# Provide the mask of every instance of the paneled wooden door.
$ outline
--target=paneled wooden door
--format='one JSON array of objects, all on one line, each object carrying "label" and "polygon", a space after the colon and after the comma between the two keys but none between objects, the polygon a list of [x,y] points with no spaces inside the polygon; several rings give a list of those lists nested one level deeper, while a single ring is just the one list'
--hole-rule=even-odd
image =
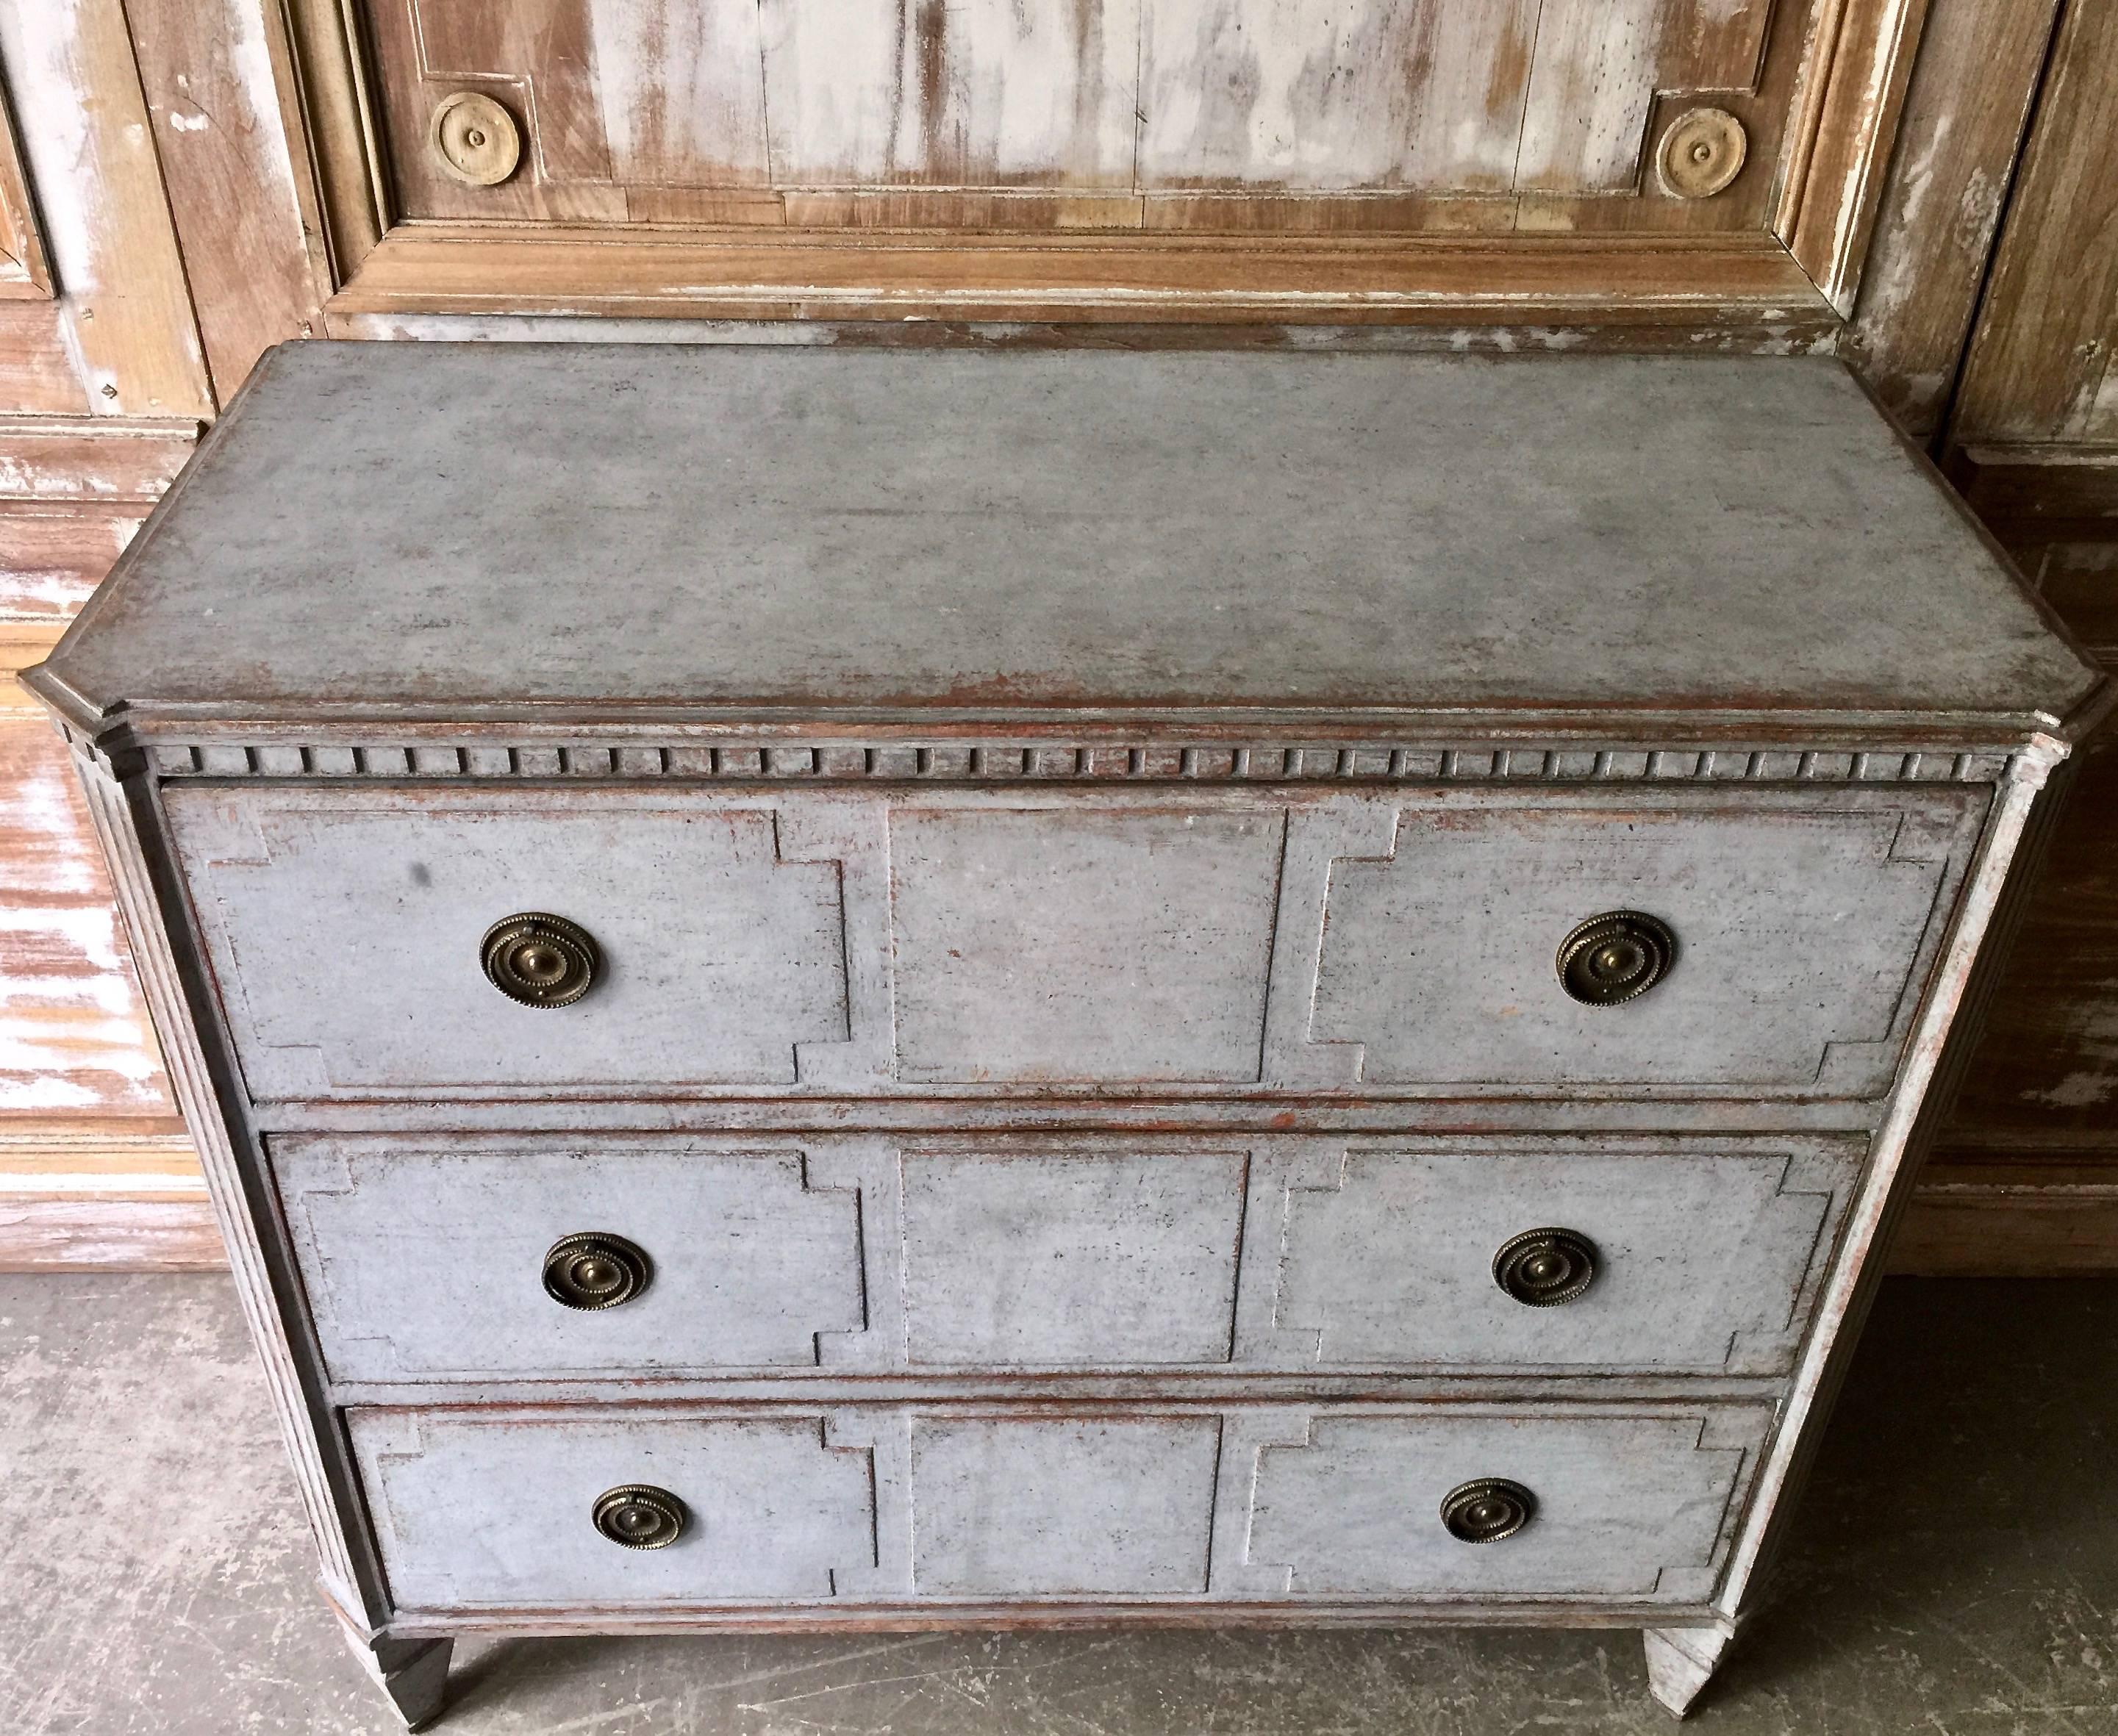
[{"label": "paneled wooden door", "polygon": [[341,330],[404,313],[936,314],[971,318],[1501,319],[1815,326],[1847,307],[1923,0],[290,0],[341,289],[329,312]]}]

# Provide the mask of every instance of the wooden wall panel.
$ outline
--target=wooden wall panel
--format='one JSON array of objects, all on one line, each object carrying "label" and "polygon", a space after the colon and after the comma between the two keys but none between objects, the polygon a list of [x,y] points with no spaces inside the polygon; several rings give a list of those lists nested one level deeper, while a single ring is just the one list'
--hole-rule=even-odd
[{"label": "wooden wall panel", "polygon": [[2118,374],[2110,365],[2118,336],[2118,9],[2104,0],[2071,0],[2061,23],[2043,94],[1968,354],[1949,435],[1955,446],[1979,442],[2118,442]]},{"label": "wooden wall panel", "polygon": [[1909,432],[1925,441],[1938,434],[1950,400],[2059,9],[2059,0],[1931,0],[1857,304],[1843,339],[1843,353]]},{"label": "wooden wall panel", "polygon": [[[1385,0],[1348,12],[1300,0],[934,0],[821,6],[813,0],[532,0],[504,7],[460,0],[372,0],[378,99],[405,215],[635,222],[670,210],[669,190],[839,192],[909,187],[1022,193],[1052,189],[1102,197],[1068,220],[1137,228],[1145,195],[1200,187],[1320,197],[1343,193],[1615,197],[1642,207],[1636,221],[1652,228],[1694,223],[1642,170],[1658,94],[1675,90],[1749,93],[1760,85],[1772,8],[1755,0]],[[526,167],[499,187],[465,187],[439,163],[428,132],[436,103],[457,87],[478,88],[509,106],[530,135]],[[777,200],[746,208],[755,222],[824,221],[832,208],[810,200],[793,213]],[[1797,7],[1776,39],[1788,90],[1802,35]],[[1760,157],[1777,145],[1777,124],[1754,117]],[[1424,212],[1398,206],[1400,227],[1423,228]]]},{"label": "wooden wall panel", "polygon": [[215,395],[224,402],[241,384],[263,349],[310,333],[328,279],[320,236],[305,231],[261,0],[127,0],[126,12],[166,191]]},{"label": "wooden wall panel", "polygon": [[67,341],[86,373],[87,402],[67,407],[99,414],[159,417],[209,416],[214,405],[120,0],[79,0],[75,3],[0,7],[0,56],[67,327]]}]

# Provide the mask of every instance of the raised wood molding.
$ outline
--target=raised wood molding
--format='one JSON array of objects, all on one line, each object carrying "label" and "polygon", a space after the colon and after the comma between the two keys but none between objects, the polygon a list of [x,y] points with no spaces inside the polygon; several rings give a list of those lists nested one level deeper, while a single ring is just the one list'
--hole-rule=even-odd
[{"label": "raised wood molding", "polygon": [[1803,119],[1790,155],[1775,230],[1826,302],[1843,318],[1853,310],[1928,0],[1842,0],[1818,38],[1830,44],[1810,65],[1820,69],[1806,81]]},{"label": "raised wood molding", "polygon": [[1831,308],[1784,249],[1767,237],[1718,242],[1646,238],[1347,238],[1034,235],[983,236],[759,229],[623,231],[539,225],[495,226],[405,223],[383,237],[324,308],[328,330],[347,335],[357,317],[423,313],[542,314],[744,320],[927,317],[962,321],[1422,321],[1742,328],[1790,346],[1821,337],[1835,325]]},{"label": "raised wood molding", "polygon": [[161,496],[184,464],[198,439],[201,423],[192,418],[118,419],[89,417],[0,416],[0,501],[20,500],[75,504],[150,506]]}]

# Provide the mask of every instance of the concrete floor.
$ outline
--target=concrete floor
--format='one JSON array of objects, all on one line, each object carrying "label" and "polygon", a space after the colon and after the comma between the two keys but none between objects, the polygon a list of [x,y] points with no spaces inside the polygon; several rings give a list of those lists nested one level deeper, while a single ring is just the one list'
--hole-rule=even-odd
[{"label": "concrete floor", "polygon": [[[1706,1736],[2088,1736],[2118,1727],[2118,1282],[1897,1281],[1887,1290],[1809,1495],[1776,1598],[1693,1713]],[[395,1726],[312,1591],[309,1548],[229,1284],[219,1277],[0,1277],[0,1735],[391,1732]],[[1263,1735],[1500,1736],[1500,1733],[1664,1736],[1675,1727],[1647,1698],[1635,1636],[1519,1632],[1254,1635],[1226,1633],[504,1641],[460,1647],[451,1736],[632,1736],[691,1730],[742,1736]]]}]

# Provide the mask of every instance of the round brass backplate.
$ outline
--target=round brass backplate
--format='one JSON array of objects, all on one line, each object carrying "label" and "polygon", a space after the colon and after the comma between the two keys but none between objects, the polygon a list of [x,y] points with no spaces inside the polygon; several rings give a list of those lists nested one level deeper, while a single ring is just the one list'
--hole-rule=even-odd
[{"label": "round brass backplate", "polygon": [[1565,991],[1584,1004],[1605,1006],[1620,1004],[1644,994],[1667,973],[1676,957],[1676,940],[1670,926],[1656,917],[1636,912],[1618,911],[1602,913],[1580,924],[1561,943],[1555,964]]},{"label": "round brass backplate", "polygon": [[644,1251],[627,1238],[604,1232],[584,1232],[564,1236],[547,1252],[543,1267],[543,1285],[551,1298],[576,1310],[594,1311],[616,1307],[635,1298],[646,1288],[652,1275],[651,1264]]},{"label": "round brass backplate", "polygon": [[442,167],[453,178],[469,186],[488,187],[505,182],[516,169],[520,158],[520,134],[512,115],[498,101],[479,91],[457,91],[444,98],[433,112],[430,129],[431,144]]},{"label": "round brass backplate", "polygon": [[1556,1306],[1573,1300],[1586,1292],[1597,1274],[1597,1249],[1587,1238],[1562,1228],[1542,1228],[1526,1231],[1510,1239],[1497,1250],[1491,1267],[1497,1286],[1519,1302],[1534,1307]]},{"label": "round brass backplate", "polygon": [[481,963],[489,981],[510,998],[525,1006],[548,1008],[569,1005],[587,994],[599,973],[602,960],[596,943],[585,929],[566,919],[543,912],[522,912],[505,918],[488,930],[481,944]]},{"label": "round brass backplate", "polygon": [[598,1531],[611,1541],[635,1550],[665,1548],[677,1540],[687,1526],[689,1516],[682,1502],[669,1491],[651,1485],[624,1485],[608,1490],[594,1503],[593,1520]]},{"label": "round brass backplate", "polygon": [[1487,1478],[1465,1482],[1450,1490],[1440,1507],[1442,1520],[1450,1534],[1465,1543],[1482,1544],[1501,1540],[1520,1531],[1535,1516],[1538,1502],[1529,1489],[1505,1479]]},{"label": "round brass backplate", "polygon": [[1677,196],[1694,200],[1711,197],[1727,188],[1741,171],[1747,155],[1747,136],[1741,122],[1734,114],[1719,108],[1703,107],[1690,109],[1673,120],[1662,134],[1655,157],[1658,177],[1664,190]]}]

